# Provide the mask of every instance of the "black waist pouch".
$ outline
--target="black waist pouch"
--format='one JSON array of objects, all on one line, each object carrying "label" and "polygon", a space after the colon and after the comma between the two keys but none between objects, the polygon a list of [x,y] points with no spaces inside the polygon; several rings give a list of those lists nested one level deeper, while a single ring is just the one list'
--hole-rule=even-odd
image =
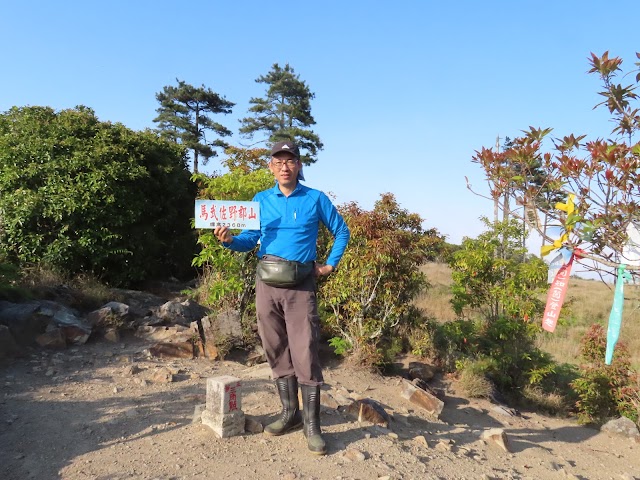
[{"label": "black waist pouch", "polygon": [[269,256],[259,260],[257,268],[257,278],[269,286],[278,287],[290,287],[295,286],[303,282],[314,270],[314,261],[303,263],[294,261],[290,261],[273,256]]}]

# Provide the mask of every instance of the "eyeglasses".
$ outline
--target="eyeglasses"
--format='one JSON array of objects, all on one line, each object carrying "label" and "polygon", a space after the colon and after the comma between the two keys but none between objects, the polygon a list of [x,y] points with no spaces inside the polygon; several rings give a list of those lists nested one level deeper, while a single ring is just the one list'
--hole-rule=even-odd
[{"label": "eyeglasses", "polygon": [[278,160],[272,160],[272,162],[271,162],[274,167],[278,169],[282,168],[282,166],[286,164],[287,168],[292,168],[296,166],[298,161],[297,159],[287,159],[286,161]]}]

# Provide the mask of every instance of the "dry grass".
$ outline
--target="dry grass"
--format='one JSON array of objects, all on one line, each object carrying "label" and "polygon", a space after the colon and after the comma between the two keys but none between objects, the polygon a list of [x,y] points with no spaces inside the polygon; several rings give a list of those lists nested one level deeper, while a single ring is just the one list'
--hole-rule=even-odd
[{"label": "dry grass", "polygon": [[455,320],[456,316],[452,308],[450,301],[452,297],[450,290],[452,281],[451,276],[451,270],[447,264],[434,262],[423,265],[420,270],[425,274],[432,287],[422,294],[415,300],[415,305],[423,311],[427,317],[443,322]]},{"label": "dry grass", "polygon": [[494,390],[491,381],[488,380],[483,373],[476,372],[471,368],[464,368],[461,373],[458,382],[459,387],[464,395],[469,398],[489,398]]},{"label": "dry grass", "polygon": [[564,412],[567,410],[567,401],[560,393],[547,393],[538,387],[528,385],[523,388],[522,392],[523,396],[538,408],[552,414],[556,414]]},{"label": "dry grass", "polygon": [[[592,323],[607,325],[613,299],[613,286],[598,280],[575,278],[571,279],[563,310],[564,319],[559,324],[554,333],[543,332],[539,339],[538,346],[553,356],[556,362],[578,364],[580,360],[580,340]],[[445,263],[428,263],[420,269],[427,277],[433,287],[416,298],[415,304],[429,317],[442,322],[450,321],[456,318],[450,303],[451,270]],[[632,365],[640,370],[640,285],[627,284],[624,291],[625,297],[621,335],[620,340],[625,342],[630,349]]]}]

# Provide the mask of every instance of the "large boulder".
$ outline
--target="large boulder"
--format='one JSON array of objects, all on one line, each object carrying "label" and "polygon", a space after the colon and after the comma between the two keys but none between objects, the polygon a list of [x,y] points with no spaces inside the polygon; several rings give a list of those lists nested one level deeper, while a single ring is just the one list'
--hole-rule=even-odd
[{"label": "large boulder", "polygon": [[13,338],[18,344],[25,345],[31,345],[36,337],[44,332],[50,321],[50,317],[39,314],[40,306],[40,302],[30,302],[17,304],[0,300],[0,324],[5,325]]},{"label": "large boulder", "polygon": [[64,337],[66,344],[72,344],[76,345],[83,344],[87,341],[92,331],[91,326],[79,318],[73,310],[53,301],[42,300],[17,304],[6,302],[0,302],[0,324],[7,326],[12,336],[17,343],[24,345],[32,345],[39,336],[58,329]]}]

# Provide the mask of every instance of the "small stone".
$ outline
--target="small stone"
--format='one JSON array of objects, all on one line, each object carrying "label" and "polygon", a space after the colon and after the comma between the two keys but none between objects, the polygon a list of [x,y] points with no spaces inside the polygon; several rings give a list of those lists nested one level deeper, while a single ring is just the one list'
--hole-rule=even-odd
[{"label": "small stone", "polygon": [[140,372],[141,368],[134,364],[126,366],[123,370],[123,373],[128,376],[132,376]]},{"label": "small stone", "polygon": [[352,462],[363,461],[366,459],[365,454],[361,452],[358,450],[352,448],[348,448],[344,453],[344,458]]},{"label": "small stone", "polygon": [[443,441],[441,441],[436,444],[435,448],[440,451],[447,452],[453,451],[452,450],[452,446],[450,443]]},{"label": "small stone", "polygon": [[509,440],[506,434],[503,429],[494,428],[483,432],[481,438],[485,440],[489,441],[493,444],[499,447],[506,452],[510,452]]},{"label": "small stone", "polygon": [[419,435],[415,437],[413,439],[416,443],[429,447],[427,440],[423,435]]},{"label": "small stone", "polygon": [[174,376],[169,370],[165,368],[161,368],[152,374],[150,380],[156,383],[170,383],[174,382]]},{"label": "small stone", "polygon": [[194,407],[194,411],[191,424],[200,423],[201,423],[201,419],[202,413],[206,408],[206,402],[205,404],[201,404],[197,405]]}]

